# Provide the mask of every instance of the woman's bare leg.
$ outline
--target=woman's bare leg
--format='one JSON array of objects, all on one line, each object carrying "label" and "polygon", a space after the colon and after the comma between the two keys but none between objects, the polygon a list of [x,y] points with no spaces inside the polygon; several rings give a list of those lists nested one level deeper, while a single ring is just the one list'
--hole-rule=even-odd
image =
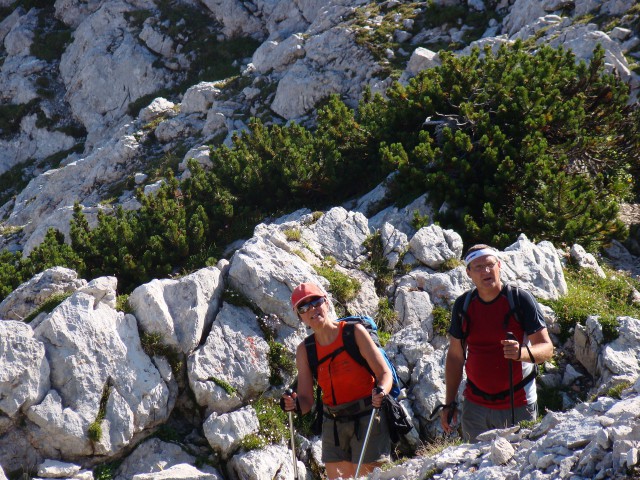
[{"label": "woman's bare leg", "polygon": [[340,462],[330,462],[325,464],[326,472],[329,480],[334,480],[338,478],[346,479],[355,477],[355,472],[357,465],[347,461],[342,461]]}]

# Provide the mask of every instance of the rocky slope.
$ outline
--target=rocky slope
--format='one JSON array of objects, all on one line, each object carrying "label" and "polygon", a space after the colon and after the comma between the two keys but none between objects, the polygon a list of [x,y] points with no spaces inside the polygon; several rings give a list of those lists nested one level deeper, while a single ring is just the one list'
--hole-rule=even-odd
[{"label": "rocky slope", "polygon": [[[260,429],[261,399],[277,398],[292,380],[292,371],[272,358],[275,343],[292,353],[306,333],[288,305],[291,292],[300,281],[313,281],[332,289],[320,267],[333,257],[332,275],[343,274],[359,282],[354,297],[333,299],[350,313],[379,313],[384,295],[390,295],[397,317],[386,326],[394,333],[385,347],[407,387],[401,397],[416,427],[398,448],[419,451],[424,440],[443,436],[438,421],[429,420],[431,411],[444,397],[444,359],[447,347],[435,310],[445,307],[472,285],[459,261],[463,245],[458,233],[431,225],[416,231],[402,222],[408,215],[391,207],[373,218],[337,206],[320,216],[300,211],[271,224],[261,224],[231,258],[178,279],[154,280],[137,288],[128,299],[130,314],[116,307],[117,280],[108,276],[86,282],[64,267],[47,270],[20,287],[0,304],[0,377],[0,464],[5,472],[38,471],[38,477],[91,478],[105,465],[113,465],[113,479],[208,478],[292,478],[291,455],[283,442],[248,450],[243,442]],[[602,478],[623,478],[638,462],[640,399],[638,392],[640,319],[621,317],[618,339],[606,341],[596,316],[576,328],[570,341],[560,341],[560,327],[551,308],[543,308],[557,352],[557,363],[547,364],[539,381],[543,389],[560,391],[564,412],[550,412],[531,430],[517,428],[487,434],[480,444],[453,446],[438,454],[422,455],[385,471],[372,474],[372,478],[455,478],[590,478],[598,471]],[[602,272],[595,258],[576,245],[571,252],[558,252],[550,242],[531,243],[524,235],[501,253],[504,280],[528,289],[541,299],[555,299],[567,293],[563,265],[571,256],[576,264]],[[385,261],[404,272],[379,295],[370,274],[364,241],[378,229]],[[310,480],[321,467],[317,438],[298,437],[299,470]],[[64,293],[70,295],[49,313],[39,312],[28,325],[18,319],[33,314],[46,299]],[[626,388],[620,401],[607,397],[609,391]],[[594,399],[584,404],[579,398],[587,392]]]},{"label": "rocky slope", "polygon": [[0,14],[0,164],[1,216],[4,224],[1,246],[28,251],[41,242],[50,225],[67,234],[72,204],[80,201],[89,217],[118,203],[136,209],[132,188],[156,183],[158,165],[194,158],[207,165],[206,145],[229,141],[233,132],[244,129],[250,116],[268,122],[313,122],[314,107],[331,93],[338,93],[354,107],[365,85],[382,92],[395,77],[405,81],[418,71],[438,64],[437,49],[444,47],[465,54],[472,45],[496,45],[522,38],[573,49],[578,59],[589,59],[596,44],[604,46],[608,66],[629,83],[635,100],[639,83],[634,71],[640,43],[637,5],[631,0],[603,1],[493,0],[417,2],[348,0],[320,1],[159,0],[75,1],[2,0]]}]

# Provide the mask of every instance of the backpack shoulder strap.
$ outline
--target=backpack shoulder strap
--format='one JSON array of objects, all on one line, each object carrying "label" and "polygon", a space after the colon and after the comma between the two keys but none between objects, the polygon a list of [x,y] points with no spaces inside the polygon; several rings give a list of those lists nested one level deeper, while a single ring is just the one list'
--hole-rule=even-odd
[{"label": "backpack shoulder strap", "polygon": [[[508,314],[509,315],[513,314],[515,320],[522,326],[522,322],[519,316],[519,311],[521,310],[520,303],[520,296],[523,292],[517,287],[507,284],[506,288],[507,298],[509,303],[510,311]],[[538,369],[535,359],[528,345],[524,344],[526,348],[529,355],[531,362],[535,365],[534,369],[535,375],[537,375]],[[508,321],[508,315],[505,319],[505,328]],[[529,294],[529,292],[524,291],[523,293]]]},{"label": "backpack shoulder strap", "polygon": [[[470,318],[467,312],[470,304],[474,296],[477,295],[477,290],[475,287],[462,294],[465,295],[462,307],[459,314],[460,318],[462,333],[462,338],[461,340],[463,351],[464,360],[466,361],[466,339],[469,333],[470,323]],[[465,326],[465,321],[466,323],[466,329]]]},{"label": "backpack shoulder strap", "polygon": [[355,322],[345,322],[342,335],[343,339],[343,343],[346,351],[354,360],[371,371],[370,367],[360,352],[359,348],[356,342],[355,335]]},{"label": "backpack shoulder strap", "polygon": [[506,292],[509,305],[510,309],[510,313],[512,313],[518,323],[522,323],[518,315],[518,311],[520,307],[519,303],[519,298],[520,292],[518,288],[507,284],[506,287]]},{"label": "backpack shoulder strap", "polygon": [[317,379],[318,360],[317,351],[314,334],[310,334],[305,338],[304,343],[306,350],[308,362],[314,380]]},{"label": "backpack shoulder strap", "polygon": [[461,311],[461,315],[466,316],[467,314],[468,308],[473,297],[476,292],[476,288],[472,288],[472,289],[467,291],[465,294],[465,298],[463,304],[462,310]]}]

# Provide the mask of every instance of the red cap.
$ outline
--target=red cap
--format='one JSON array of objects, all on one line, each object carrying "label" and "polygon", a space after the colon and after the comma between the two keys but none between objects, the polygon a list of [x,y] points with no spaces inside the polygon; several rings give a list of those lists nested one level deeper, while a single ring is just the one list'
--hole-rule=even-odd
[{"label": "red cap", "polygon": [[295,310],[298,304],[309,298],[316,297],[325,297],[326,295],[324,291],[320,287],[313,283],[302,283],[296,287],[292,293],[291,298],[291,303],[294,310]]}]

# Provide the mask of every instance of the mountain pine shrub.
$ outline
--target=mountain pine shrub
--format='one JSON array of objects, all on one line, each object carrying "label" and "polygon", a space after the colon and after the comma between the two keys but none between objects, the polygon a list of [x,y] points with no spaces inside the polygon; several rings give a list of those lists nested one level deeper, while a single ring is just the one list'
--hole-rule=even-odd
[{"label": "mountain pine shrub", "polygon": [[207,172],[193,160],[189,165],[191,176],[181,182],[169,174],[164,185],[154,195],[137,194],[142,206],[137,212],[116,208],[113,213],[98,213],[97,226],[93,229],[77,206],[70,227],[71,247],[65,244],[62,235],[51,234],[26,260],[6,253],[0,258],[0,297],[35,273],[55,264],[75,268],[83,279],[115,274],[120,294],[150,280],[214,264],[222,246],[250,234],[256,223],[301,207],[320,210],[365,193],[395,170],[387,202],[402,206],[426,192],[436,214],[430,220],[460,233],[466,243],[484,242],[503,248],[522,232],[534,240],[548,239],[558,246],[579,243],[591,251],[613,238],[623,238],[627,231],[617,218],[618,203],[638,195],[640,126],[638,106],[627,106],[628,87],[604,69],[604,51],[598,46],[590,63],[577,62],[572,52],[540,45],[533,51],[522,41],[496,51],[476,49],[464,58],[441,52],[442,66],[421,72],[406,85],[394,84],[384,97],[365,91],[357,113],[332,95],[318,112],[314,131],[292,122],[285,125],[266,125],[257,119],[250,121],[248,131],[236,135],[231,146],[212,147],[211,160],[216,167]]},{"label": "mountain pine shrub", "polygon": [[437,213],[435,220],[459,232],[468,243],[484,241],[504,248],[522,231],[536,239],[547,239],[559,245],[578,243],[592,249],[609,239],[625,237],[625,229],[616,216],[619,202],[630,197],[632,185],[631,169],[638,169],[635,159],[639,134],[631,114],[635,107],[627,106],[628,88],[617,77],[605,72],[603,48],[597,47],[589,64],[578,62],[570,51],[538,45],[532,54],[522,41],[510,47],[504,45],[497,51],[475,49],[469,56],[461,57],[442,51],[442,66],[419,73],[406,87],[397,83],[388,90],[386,99],[378,95],[365,97],[359,113],[360,122],[380,143],[379,159],[400,171],[395,178],[394,196],[405,203],[427,191]]}]

